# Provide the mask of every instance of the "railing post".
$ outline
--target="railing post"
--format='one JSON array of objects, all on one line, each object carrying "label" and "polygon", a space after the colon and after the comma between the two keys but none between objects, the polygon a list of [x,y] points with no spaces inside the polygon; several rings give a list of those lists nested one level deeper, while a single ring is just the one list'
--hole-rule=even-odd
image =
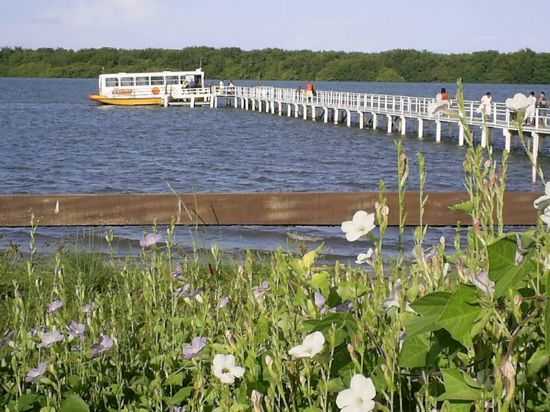
[{"label": "railing post", "polygon": [[537,178],[537,163],[539,147],[539,134],[534,132],[532,134],[532,182],[536,184]]}]

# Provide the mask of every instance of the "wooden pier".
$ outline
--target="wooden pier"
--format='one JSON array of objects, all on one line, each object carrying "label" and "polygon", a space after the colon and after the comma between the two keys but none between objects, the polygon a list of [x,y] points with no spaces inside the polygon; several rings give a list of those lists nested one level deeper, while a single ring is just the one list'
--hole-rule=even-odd
[{"label": "wooden pier", "polygon": [[[480,144],[484,147],[491,145],[495,138],[494,131],[500,131],[504,140],[504,150],[510,151],[513,137],[519,133],[518,121],[514,119],[524,113],[509,110],[504,103],[496,102],[492,103],[489,117],[477,111],[481,102],[468,100],[464,102],[464,117],[460,120],[458,101],[451,99],[446,109],[432,115],[430,108],[435,102],[435,98],[418,97],[335,91],[319,91],[313,96],[308,96],[305,90],[269,87],[215,87],[197,90],[188,90],[190,102],[196,98],[214,108],[230,106],[236,108],[316,121],[338,124],[344,122],[349,127],[355,124],[361,129],[368,127],[374,129],[382,127],[389,133],[396,131],[405,136],[412,122],[416,123],[416,132],[419,139],[423,139],[427,123],[435,126],[435,142],[440,143],[443,137],[442,125],[447,124],[456,128],[458,136],[458,145],[463,146],[465,142],[464,124],[468,125],[473,132],[480,137]],[[537,108],[529,124],[521,126],[521,130],[529,140],[532,163],[532,181],[536,182],[538,156],[544,145],[544,137],[550,134],[550,109]],[[165,96],[164,105],[179,104],[170,100],[170,96]]]}]

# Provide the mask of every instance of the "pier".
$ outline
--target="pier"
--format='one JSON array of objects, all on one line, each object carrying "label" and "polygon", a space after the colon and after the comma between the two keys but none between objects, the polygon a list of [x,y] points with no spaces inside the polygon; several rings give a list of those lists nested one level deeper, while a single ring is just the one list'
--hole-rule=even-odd
[{"label": "pier", "polygon": [[[435,140],[438,144],[445,138],[458,137],[458,145],[463,146],[465,142],[464,124],[468,126],[479,141],[482,147],[487,147],[493,143],[499,133],[504,142],[504,150],[510,152],[512,144],[512,138],[520,133],[519,127],[527,139],[532,161],[532,181],[536,182],[538,156],[544,145],[544,137],[550,135],[550,109],[537,108],[529,124],[519,126],[516,117],[524,113],[511,111],[503,102],[492,102],[490,117],[478,112],[480,102],[468,100],[464,101],[464,118],[460,119],[458,100],[450,99],[448,108],[435,114],[430,113],[430,108],[435,102],[435,98],[405,96],[337,91],[318,91],[312,96],[308,96],[305,90],[270,87],[213,86],[209,88],[182,90],[175,99],[168,93],[162,99],[164,107],[172,105],[185,105],[193,107],[198,104],[205,105],[212,108],[227,107],[269,113],[276,115],[337,124],[345,123],[349,127],[356,125],[361,129],[367,128],[376,129],[382,128],[389,133],[399,132],[402,136],[414,131],[419,139],[423,139],[427,127],[435,128]],[[447,125],[448,136],[443,136],[443,125]]]}]

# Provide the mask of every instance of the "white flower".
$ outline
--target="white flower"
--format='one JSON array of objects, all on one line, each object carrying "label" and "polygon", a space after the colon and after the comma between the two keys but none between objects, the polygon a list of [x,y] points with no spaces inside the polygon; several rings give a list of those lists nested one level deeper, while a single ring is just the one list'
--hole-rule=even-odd
[{"label": "white flower", "polygon": [[323,350],[325,339],[321,332],[317,331],[310,334],[305,337],[301,345],[296,346],[290,349],[288,353],[295,358],[312,358]]},{"label": "white flower", "polygon": [[352,377],[350,385],[350,389],[345,389],[338,394],[336,401],[337,406],[343,412],[369,412],[373,410],[375,406],[374,398],[376,395],[376,391],[373,383],[371,379],[367,378],[360,374],[357,374]]},{"label": "white flower", "polygon": [[544,212],[540,217],[540,218],[550,229],[550,206],[545,209],[544,208]]},{"label": "white flower", "polygon": [[37,368],[30,369],[25,378],[25,382],[29,383],[33,383],[35,382],[46,373],[48,367],[47,363],[43,362],[38,364]]},{"label": "white flower", "polygon": [[526,110],[528,106],[529,108],[530,103],[528,97],[521,93],[516,93],[513,98],[510,98],[506,99],[505,103],[506,107],[507,108],[513,111],[521,111]]},{"label": "white flower", "polygon": [[373,266],[374,262],[374,252],[372,248],[368,248],[370,249],[366,253],[362,253],[358,254],[357,258],[355,263],[360,265],[366,263],[370,266]]},{"label": "white flower", "polygon": [[212,369],[213,374],[223,383],[228,384],[233,384],[236,377],[241,378],[244,374],[245,368],[235,365],[235,357],[231,355],[216,354],[213,360]]},{"label": "white flower", "polygon": [[402,285],[400,279],[397,279],[394,286],[393,287],[390,292],[390,294],[388,298],[384,300],[383,305],[386,310],[388,310],[393,307],[400,308],[400,302]]},{"label": "white flower", "polygon": [[341,227],[342,231],[346,234],[346,239],[351,242],[357,240],[361,237],[367,234],[375,228],[374,219],[375,221],[375,214],[366,212],[361,210],[356,212],[353,217],[351,221],[346,221],[342,223]]}]

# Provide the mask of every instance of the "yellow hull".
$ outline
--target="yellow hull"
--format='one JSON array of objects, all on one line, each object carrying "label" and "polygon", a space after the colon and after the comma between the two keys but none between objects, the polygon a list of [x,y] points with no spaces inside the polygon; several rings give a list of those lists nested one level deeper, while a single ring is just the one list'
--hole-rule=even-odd
[{"label": "yellow hull", "polygon": [[103,96],[97,95],[89,95],[90,100],[95,101],[99,103],[111,105],[130,106],[155,105],[161,105],[161,98],[108,98]]}]

